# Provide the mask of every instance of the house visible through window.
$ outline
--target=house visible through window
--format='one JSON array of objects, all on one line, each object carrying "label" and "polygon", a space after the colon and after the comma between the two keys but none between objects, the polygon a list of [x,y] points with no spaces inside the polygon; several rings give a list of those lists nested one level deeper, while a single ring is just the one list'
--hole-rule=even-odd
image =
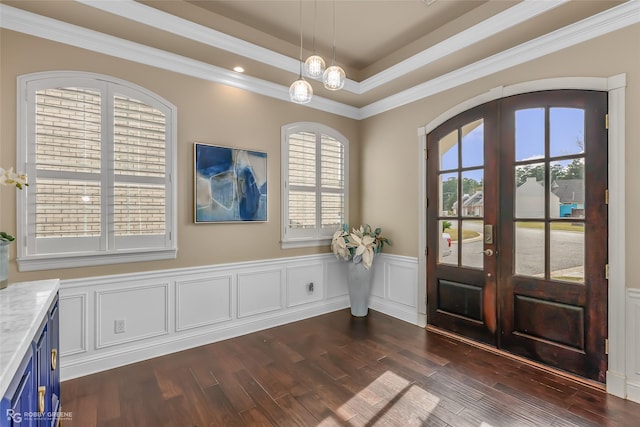
[{"label": "house visible through window", "polygon": [[347,216],[348,160],[348,142],[345,137],[329,127],[315,123],[295,123],[282,127],[283,200],[282,217],[282,247],[295,247],[327,244],[330,237],[344,223]]},{"label": "house visible through window", "polygon": [[25,133],[18,138],[25,144],[19,148],[19,162],[28,172],[29,187],[23,196],[18,215],[20,234],[18,263],[21,270],[30,270],[54,268],[170,258],[175,257],[174,194],[171,179],[174,167],[173,154],[175,142],[175,107],[153,93],[124,81],[88,73],[36,73],[19,79],[20,128]]}]

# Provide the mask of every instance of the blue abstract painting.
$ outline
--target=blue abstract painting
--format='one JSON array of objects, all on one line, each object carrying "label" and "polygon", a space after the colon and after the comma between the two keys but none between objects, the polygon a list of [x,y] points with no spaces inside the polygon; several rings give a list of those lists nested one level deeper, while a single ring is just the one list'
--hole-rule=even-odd
[{"label": "blue abstract painting", "polygon": [[247,221],[262,222],[267,221],[267,153],[261,152],[195,143],[194,150],[195,174],[195,222],[243,222]]}]

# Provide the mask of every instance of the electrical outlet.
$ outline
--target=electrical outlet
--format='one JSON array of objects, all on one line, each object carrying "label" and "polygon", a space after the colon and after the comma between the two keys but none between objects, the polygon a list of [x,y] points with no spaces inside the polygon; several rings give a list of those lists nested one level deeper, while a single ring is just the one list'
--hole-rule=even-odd
[{"label": "electrical outlet", "polygon": [[114,331],[116,334],[119,333],[124,333],[125,331],[125,320],[123,319],[119,320],[115,320],[114,323]]}]

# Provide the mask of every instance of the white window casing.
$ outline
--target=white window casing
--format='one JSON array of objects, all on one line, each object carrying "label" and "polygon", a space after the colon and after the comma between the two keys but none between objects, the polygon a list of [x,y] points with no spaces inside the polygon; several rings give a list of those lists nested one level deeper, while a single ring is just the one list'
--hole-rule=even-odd
[{"label": "white window casing", "polygon": [[176,220],[176,169],[177,111],[175,106],[157,95],[141,87],[119,79],[93,73],[60,71],[29,74],[18,77],[17,169],[26,171],[29,185],[25,191],[17,192],[18,246],[18,266],[20,271],[27,271],[176,258],[177,249]]},{"label": "white window casing", "polygon": [[349,144],[345,137],[330,127],[318,123],[300,122],[283,126],[281,131],[282,173],[282,208],[281,243],[283,248],[289,248],[328,245],[334,232],[346,222],[348,217],[348,160]]}]

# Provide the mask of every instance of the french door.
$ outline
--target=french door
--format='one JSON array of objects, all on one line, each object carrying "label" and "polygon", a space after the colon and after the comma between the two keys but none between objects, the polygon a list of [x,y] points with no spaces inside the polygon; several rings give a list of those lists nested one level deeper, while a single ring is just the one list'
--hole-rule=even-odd
[{"label": "french door", "polygon": [[607,330],[607,210],[606,201],[607,173],[606,92],[562,90],[518,95],[478,106],[447,121],[428,135],[427,184],[427,300],[429,324],[595,381],[604,382],[606,369],[605,342]]}]

